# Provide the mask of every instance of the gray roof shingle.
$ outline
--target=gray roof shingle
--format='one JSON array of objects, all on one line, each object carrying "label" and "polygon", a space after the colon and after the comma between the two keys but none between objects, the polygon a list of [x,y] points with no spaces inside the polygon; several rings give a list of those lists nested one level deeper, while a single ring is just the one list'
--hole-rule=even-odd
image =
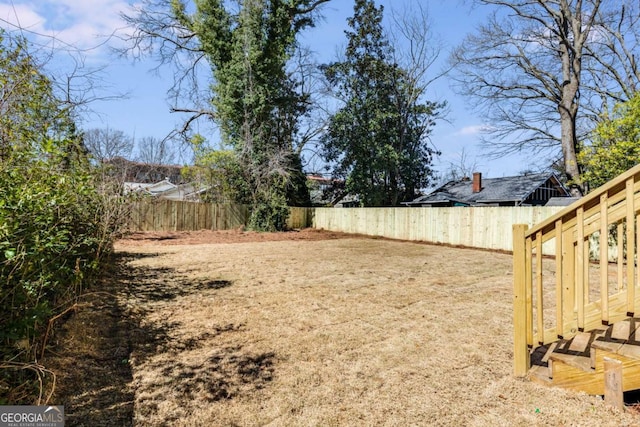
[{"label": "gray roof shingle", "polygon": [[551,173],[539,173],[519,176],[496,178],[482,178],[482,188],[480,192],[473,193],[472,185],[472,181],[468,179],[460,181],[451,181],[429,194],[419,197],[408,204],[432,204],[450,201],[467,204],[484,204],[504,202],[522,202],[537,189],[542,186],[551,178],[561,186],[556,176]]}]

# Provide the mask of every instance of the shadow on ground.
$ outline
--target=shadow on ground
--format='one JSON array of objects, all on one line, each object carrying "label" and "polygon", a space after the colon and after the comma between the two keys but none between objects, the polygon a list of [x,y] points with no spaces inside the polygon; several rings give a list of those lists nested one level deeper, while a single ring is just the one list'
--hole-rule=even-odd
[{"label": "shadow on ground", "polygon": [[52,403],[65,406],[66,426],[133,426],[134,393],[131,387],[132,374],[129,362],[129,356],[132,350],[131,333],[135,321],[129,317],[127,308],[121,304],[122,276],[133,275],[124,265],[124,258],[115,255],[112,264],[99,283],[85,293],[80,299],[75,313],[57,328],[54,336],[47,348],[47,354],[42,363],[54,371],[58,375]]},{"label": "shadow on ground", "polygon": [[204,394],[204,399],[211,402],[220,400],[231,399],[239,395],[244,391],[254,391],[262,388],[272,380],[273,375],[274,353],[267,353],[256,355],[243,354],[242,347],[227,347],[207,358],[204,363],[195,365],[179,362],[172,366],[165,367],[162,372],[171,383],[173,388],[182,394],[185,399],[190,400],[194,398],[201,398]]},{"label": "shadow on ground", "polygon": [[[82,298],[75,313],[57,328],[56,334],[50,341],[47,355],[42,362],[57,373],[57,382],[52,404],[65,405],[66,426],[132,426],[136,418],[154,412],[158,402],[135,399],[138,393],[150,390],[136,389],[133,380],[132,367],[138,367],[154,356],[160,354],[175,354],[200,348],[220,335],[242,330],[243,324],[212,325],[207,331],[193,331],[189,336],[173,334],[180,323],[167,321],[149,322],[147,316],[157,309],[187,294],[216,291],[232,285],[230,281],[218,280],[188,281],[172,268],[135,268],[128,264],[130,260],[156,256],[158,254],[133,254],[121,253],[115,255],[110,269],[96,289],[89,290]],[[162,384],[146,384],[145,388],[169,386],[180,396],[180,400],[186,403],[194,399],[213,401],[231,399],[245,391],[262,389],[273,377],[274,353],[254,354],[244,352],[241,346],[218,348],[203,362],[193,364],[178,362],[157,367],[162,371]]]}]

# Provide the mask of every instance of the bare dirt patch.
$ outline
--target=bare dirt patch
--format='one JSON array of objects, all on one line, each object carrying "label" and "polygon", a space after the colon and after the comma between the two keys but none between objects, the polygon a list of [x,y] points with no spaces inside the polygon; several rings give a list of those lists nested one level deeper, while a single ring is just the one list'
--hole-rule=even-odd
[{"label": "bare dirt patch", "polygon": [[[511,256],[503,254],[307,231],[291,234],[264,235],[235,231],[222,233],[138,235],[118,243],[119,268],[112,280],[113,307],[95,311],[113,313],[93,327],[106,343],[90,343],[91,351],[79,352],[79,364],[89,376],[97,367],[80,359],[105,357],[105,368],[125,367],[113,387],[120,397],[109,400],[112,408],[124,408],[115,424],[96,424],[90,409],[103,397],[91,389],[108,386],[90,383],[74,392],[75,376],[59,375],[60,401],[70,415],[70,425],[208,426],[469,425],[596,425],[603,426],[640,425],[637,416],[608,409],[600,398],[543,387],[512,377],[512,297]],[[123,357],[115,350],[121,346],[129,350]],[[106,318],[113,317],[111,330]]]},{"label": "bare dirt patch", "polygon": [[206,230],[188,232],[138,232],[130,234],[126,238],[119,241],[119,246],[124,247],[148,245],[164,246],[169,245],[183,245],[206,244],[229,243],[243,243],[277,241],[291,241],[328,240],[348,237],[343,233],[308,228],[303,230],[294,231],[267,233],[263,233],[248,231],[242,229],[232,230],[220,230],[216,231]]}]

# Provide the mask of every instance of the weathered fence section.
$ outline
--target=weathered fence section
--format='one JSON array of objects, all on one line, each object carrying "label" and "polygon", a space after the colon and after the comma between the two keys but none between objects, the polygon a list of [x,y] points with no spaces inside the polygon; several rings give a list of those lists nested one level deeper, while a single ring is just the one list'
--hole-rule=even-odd
[{"label": "weathered fence section", "polygon": [[299,229],[311,227],[313,223],[315,208],[291,207],[289,217],[287,221],[287,229]]},{"label": "weathered fence section", "polygon": [[[153,199],[149,199],[133,203],[130,219],[130,231],[175,231],[218,230],[236,229],[247,224],[249,217],[249,207],[245,205],[229,204],[219,204]],[[286,225],[292,229],[310,227],[313,216],[313,208],[291,208],[291,213]]]},{"label": "weathered fence section", "polygon": [[144,200],[135,203],[132,209],[130,227],[131,231],[191,231],[204,229],[213,230],[221,230],[237,228],[247,223],[249,212],[248,207],[243,205],[201,203],[165,200]]},{"label": "weathered fence section", "polygon": [[[315,209],[313,224],[314,228],[407,240],[421,241],[509,251],[513,249],[512,224],[527,224],[531,226],[544,220],[561,210],[561,207],[469,207],[435,208],[425,207],[423,208],[319,208]],[[553,254],[554,246],[545,246],[545,253]]]}]

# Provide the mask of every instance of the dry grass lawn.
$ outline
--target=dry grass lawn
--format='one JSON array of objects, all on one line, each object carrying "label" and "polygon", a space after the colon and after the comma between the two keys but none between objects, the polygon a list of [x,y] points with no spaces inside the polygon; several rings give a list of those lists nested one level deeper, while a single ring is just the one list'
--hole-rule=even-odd
[{"label": "dry grass lawn", "polygon": [[[241,241],[199,244],[167,244],[161,240],[132,240],[119,243],[117,249],[125,264],[118,281],[118,306],[127,316],[130,380],[126,385],[134,425],[143,426],[492,426],[611,426],[640,425],[639,416],[608,409],[600,398],[540,386],[512,377],[512,256],[482,251],[358,237],[335,239]],[[71,424],[84,425],[80,415],[73,416],[74,408],[82,407],[78,395],[68,405]]]}]

